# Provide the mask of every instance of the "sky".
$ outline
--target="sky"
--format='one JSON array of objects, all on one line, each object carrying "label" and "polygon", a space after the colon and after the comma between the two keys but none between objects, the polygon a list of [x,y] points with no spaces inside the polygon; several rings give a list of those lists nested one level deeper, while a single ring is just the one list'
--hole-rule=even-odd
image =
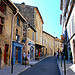
[{"label": "sky", "polygon": [[60,16],[61,12],[60,7],[60,0],[11,0],[12,2],[19,3],[25,2],[26,5],[29,5],[38,7],[39,10],[44,22],[43,26],[43,30],[52,35],[55,37],[59,37],[57,38],[61,39],[62,29],[62,28],[60,24]]}]

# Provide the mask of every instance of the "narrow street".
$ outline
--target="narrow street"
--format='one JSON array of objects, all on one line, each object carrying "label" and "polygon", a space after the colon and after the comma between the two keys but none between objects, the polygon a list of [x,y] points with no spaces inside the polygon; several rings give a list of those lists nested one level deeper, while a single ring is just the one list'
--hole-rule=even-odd
[{"label": "narrow street", "polygon": [[20,75],[60,75],[60,74],[57,63],[56,57],[52,56],[50,57],[49,57],[43,60],[30,68],[26,70],[19,74]]}]

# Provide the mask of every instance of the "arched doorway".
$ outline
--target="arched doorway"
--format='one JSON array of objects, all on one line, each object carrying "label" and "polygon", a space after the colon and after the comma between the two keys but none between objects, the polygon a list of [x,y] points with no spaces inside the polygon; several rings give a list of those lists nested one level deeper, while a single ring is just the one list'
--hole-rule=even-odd
[{"label": "arched doorway", "polygon": [[34,57],[34,47],[32,45],[30,48],[30,59],[33,59]]},{"label": "arched doorway", "polygon": [[1,64],[2,52],[1,47],[0,49],[0,67],[1,69]]}]

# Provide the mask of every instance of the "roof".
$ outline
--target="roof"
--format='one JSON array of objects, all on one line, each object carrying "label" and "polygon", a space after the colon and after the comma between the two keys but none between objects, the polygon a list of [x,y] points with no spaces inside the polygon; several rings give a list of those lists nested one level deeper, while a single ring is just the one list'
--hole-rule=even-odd
[{"label": "roof", "polygon": [[42,32],[44,33],[51,36],[52,37],[57,40],[62,40],[57,37],[52,36],[52,35],[44,31]]},{"label": "roof", "polygon": [[18,10],[18,13],[25,22],[27,22],[27,21],[22,15],[19,11],[19,10],[14,3],[10,0],[8,0],[8,1],[12,7],[13,7],[17,10],[14,10],[17,12]]},{"label": "roof", "polygon": [[55,38],[55,37],[48,33],[44,31],[42,32],[44,33],[54,38]]}]

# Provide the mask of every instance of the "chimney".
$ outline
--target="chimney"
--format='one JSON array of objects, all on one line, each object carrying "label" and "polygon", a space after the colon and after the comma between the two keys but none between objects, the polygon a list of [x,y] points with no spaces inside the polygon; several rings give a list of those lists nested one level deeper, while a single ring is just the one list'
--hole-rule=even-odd
[{"label": "chimney", "polygon": [[22,1],[21,6],[25,8],[25,2],[23,2]]},{"label": "chimney", "polygon": [[23,5],[25,5],[25,2],[20,3]]}]

